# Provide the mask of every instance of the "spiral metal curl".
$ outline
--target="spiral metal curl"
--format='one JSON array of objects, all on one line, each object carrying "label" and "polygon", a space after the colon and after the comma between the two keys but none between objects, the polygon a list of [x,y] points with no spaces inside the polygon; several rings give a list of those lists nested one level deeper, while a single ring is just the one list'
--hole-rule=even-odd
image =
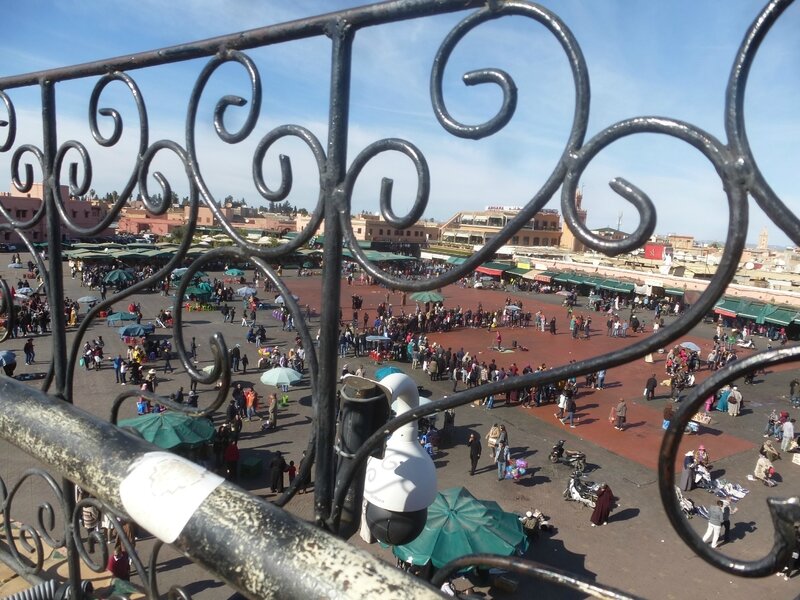
[{"label": "spiral metal curl", "polygon": [[[458,42],[481,23],[505,16],[526,16],[542,24],[562,46],[572,70],[576,98],[573,122],[563,153],[547,180],[506,228],[463,264],[438,278],[413,283],[391,276],[369,261],[359,247],[346,213],[358,175],[371,158],[388,150],[403,152],[416,167],[419,189],[409,214],[397,217],[392,207],[392,180],[381,181],[380,212],[389,225],[402,229],[419,220],[428,202],[430,177],[424,155],[408,141],[392,139],[376,141],[359,154],[331,199],[321,181],[329,165],[322,145],[311,132],[297,125],[282,125],[261,139],[253,159],[253,179],[258,192],[269,202],[285,200],[292,188],[291,160],[280,154],[281,182],[275,190],[265,183],[262,165],[272,144],[289,135],[304,141],[316,159],[320,180],[320,192],[313,218],[296,239],[279,249],[263,248],[243,240],[221,213],[203,177],[195,146],[195,131],[200,98],[217,67],[232,61],[244,67],[251,85],[250,107],[242,127],[233,132],[225,126],[226,111],[249,104],[245,98],[224,94],[214,106],[213,121],[218,137],[227,144],[240,143],[254,132],[261,106],[261,78],[252,60],[239,50],[217,49],[197,80],[187,111],[185,149],[170,140],[148,144],[147,112],[135,81],[121,72],[106,73],[95,86],[90,102],[90,127],[95,141],[104,148],[116,145],[124,130],[118,110],[98,107],[99,97],[110,82],[121,81],[130,88],[139,112],[139,151],[122,195],[100,225],[84,230],[73,225],[59,201],[54,204],[67,228],[87,236],[102,229],[116,217],[138,182],[147,210],[162,215],[169,207],[173,188],[161,172],[152,174],[162,191],[161,201],[148,193],[147,178],[152,161],[161,150],[172,150],[184,164],[192,194],[188,233],[175,256],[163,269],[115,297],[115,303],[164,278],[186,255],[201,198],[238,247],[213,251],[193,263],[188,275],[197,272],[205,262],[227,256],[253,261],[283,294],[307,349],[313,388],[318,380],[317,353],[296,301],[265,260],[288,254],[305,244],[319,228],[326,210],[336,207],[346,242],[363,268],[379,282],[400,290],[419,291],[441,287],[473,271],[535,216],[561,186],[564,222],[586,246],[612,256],[641,246],[655,229],[656,208],[645,192],[620,177],[611,182],[612,189],[639,211],[640,223],[627,239],[609,242],[591,234],[579,220],[573,201],[582,172],[600,151],[621,137],[641,133],[658,133],[676,138],[698,149],[712,164],[723,183],[729,207],[728,237],[721,266],[702,295],[681,320],[618,352],[457,393],[395,418],[363,445],[338,481],[329,526],[335,532],[344,496],[361,463],[396,429],[429,414],[465,404],[488,394],[541,384],[627,363],[669,343],[693,328],[711,308],[731,281],[744,245],[748,219],[747,195],[751,194],[770,219],[796,243],[800,245],[800,221],[767,184],[750,149],[744,122],[744,98],[748,75],[760,44],[792,0],[771,0],[748,30],[731,71],[726,98],[727,145],[692,125],[661,117],[634,117],[609,126],[584,145],[589,113],[589,75],[582,53],[570,30],[550,10],[519,0],[490,0],[486,6],[466,18],[445,38],[433,63],[430,82],[433,111],[445,131],[458,138],[481,139],[500,131],[511,121],[519,98],[513,76],[497,68],[469,71],[463,78],[466,85],[495,84],[502,90],[502,103],[495,116],[477,125],[459,123],[446,109],[442,85],[444,70]],[[679,513],[674,493],[674,464],[684,426],[708,393],[754,368],[800,361],[800,349],[790,348],[759,353],[723,369],[694,389],[674,419],[664,438],[659,463],[659,488],[669,519],[683,540],[709,564],[730,573],[755,577],[771,573],[785,561],[800,517],[798,497],[768,500],[775,527],[775,541],[768,555],[756,561],[734,561],[700,543]],[[223,383],[210,408],[194,411],[153,394],[131,391],[119,395],[113,403],[111,421],[116,423],[120,404],[130,397],[143,395],[184,413],[210,415],[223,403],[231,382],[227,347],[221,335],[211,337],[214,366],[211,373],[198,372],[189,360],[182,336],[180,301],[191,279],[187,276],[177,290],[174,313],[177,351],[191,378],[206,383]],[[86,192],[92,179],[91,161],[85,146],[70,140],[59,147],[54,157],[54,180],[57,187],[63,163],[70,150],[77,152],[83,164],[83,179],[78,181],[78,163],[70,164],[68,175],[72,193]],[[19,544],[38,555],[35,569],[41,570],[42,541],[59,543],[51,534],[56,515],[50,504],[39,506],[38,527],[23,526]],[[34,183],[34,167],[29,162],[20,170],[23,155],[32,153],[42,171],[46,161],[40,148],[24,144],[12,154],[12,184],[24,194]],[[78,349],[89,324],[111,301],[96,305],[80,328],[69,358],[66,395],[70,398]],[[0,123],[6,130],[0,152],[9,151],[15,142],[17,121],[13,102],[0,90],[8,118]],[[306,462],[297,479],[277,504],[284,505],[311,470],[318,423],[315,419]],[[0,213],[7,221],[0,230],[29,228],[44,218],[45,202],[30,220],[16,221],[0,206]],[[499,565],[507,559],[473,555],[445,567],[445,571],[470,564]],[[19,484],[8,494],[0,478],[0,496],[8,535],[10,504]],[[513,561],[508,568],[546,578],[550,576],[535,564]],[[7,308],[9,326],[14,322],[7,284],[0,279],[0,312]],[[107,138],[99,132],[97,115],[112,119],[113,130]],[[158,544],[151,560],[151,595],[158,596],[154,578]],[[579,580],[558,582],[589,593]],[[170,597],[189,598],[182,588],[171,589]],[[328,20],[324,31],[333,32],[335,20]],[[355,18],[347,28],[364,25]],[[27,247],[34,252],[30,239],[23,237]]]},{"label": "spiral metal curl", "polygon": [[16,326],[16,315],[10,289],[8,284],[5,279],[0,278],[0,318],[5,322],[4,329],[0,335],[0,344],[9,339]]},{"label": "spiral metal curl", "polygon": [[674,529],[689,547],[709,564],[730,574],[752,577],[762,577],[776,572],[786,564],[796,543],[796,529],[800,524],[800,496],[795,493],[793,497],[785,499],[769,498],[767,502],[775,530],[773,545],[769,553],[760,559],[749,561],[731,558],[710,548],[689,526],[680,510],[675,492],[675,460],[685,428],[707,397],[723,386],[749,372],[768,367],[800,360],[800,346],[763,351],[731,363],[692,389],[672,419],[663,439],[659,459],[659,490],[663,506]]},{"label": "spiral metal curl", "polygon": [[[38,163],[41,170],[44,163],[43,152],[38,148],[28,143],[17,148],[12,155],[11,162],[12,183],[16,189],[23,193],[30,191],[35,183],[33,165],[25,162],[24,169],[24,175],[20,176],[20,162],[23,156],[28,153],[32,154]],[[30,228],[37,224],[45,215],[46,202],[42,202],[40,206],[28,221],[20,221],[12,217],[0,202],[0,213],[6,222],[0,224],[0,230],[22,230]]]},{"label": "spiral metal curl", "polygon": [[0,145],[0,152],[5,152],[12,148],[16,138],[17,123],[16,114],[13,103],[6,93],[0,90],[0,99],[5,107],[6,112],[8,116],[7,120],[5,119],[0,119],[0,128],[5,128],[5,138]]},{"label": "spiral metal curl", "polygon": [[726,92],[725,121],[725,128],[731,146],[751,174],[749,190],[758,204],[776,226],[782,230],[796,245],[800,245],[800,220],[780,199],[766,181],[754,157],[748,140],[744,118],[744,102],[747,80],[758,49],[772,27],[788,7],[792,4],[793,0],[771,0],[753,22],[741,44],[731,71]]},{"label": "spiral metal curl", "polygon": [[[12,532],[13,514],[13,502],[17,493],[28,479],[41,478],[47,485],[55,497],[55,501],[60,508],[62,516],[66,514],[65,501],[61,487],[50,474],[40,469],[26,469],[9,491],[4,481],[0,476],[0,509],[3,515],[3,531],[5,543],[11,555],[24,574],[39,575],[42,571],[45,558],[43,542],[54,548],[63,547],[67,534],[62,531],[59,535],[56,529],[56,515],[52,502],[44,501],[37,506],[36,524],[20,523],[18,541],[15,540]],[[26,552],[25,557],[19,550],[17,543]]]},{"label": "spiral metal curl", "polygon": [[440,586],[455,572],[462,569],[475,566],[497,568],[532,577],[566,587],[595,598],[610,600],[634,600],[638,598],[617,589],[598,585],[593,581],[578,577],[571,573],[548,565],[531,560],[487,554],[472,554],[451,561],[436,571],[431,580],[431,584],[436,587]]},{"label": "spiral metal curl", "polygon": [[[60,202],[55,203],[60,218],[65,227],[77,235],[83,237],[95,236],[104,231],[117,219],[122,209],[131,197],[141,165],[141,159],[148,147],[149,124],[145,104],[140,91],[134,79],[125,73],[115,72],[102,76],[93,88],[89,103],[89,124],[93,139],[102,147],[112,147],[118,143],[124,130],[122,118],[118,110],[111,108],[98,108],[103,91],[113,82],[120,82],[127,87],[136,106],[139,120],[138,150],[134,157],[130,173],[118,198],[109,209],[104,217],[97,224],[87,227],[78,226],[67,213]],[[59,189],[61,169],[64,156],[69,148],[76,145],[84,164],[84,179],[82,187],[77,186],[75,181],[77,167],[74,163],[70,165],[70,181],[71,193],[81,196],[91,187],[92,172],[91,159],[84,147],[73,141],[68,141],[59,148],[56,158],[56,166],[54,170],[55,189]],[[107,137],[102,134],[97,118],[98,114],[111,119],[112,125],[111,135]]]},{"label": "spiral metal curl", "polygon": [[[325,209],[321,178],[326,169],[327,160],[324,148],[316,136],[306,128],[298,125],[283,125],[272,130],[261,139],[254,154],[252,170],[254,183],[261,196],[272,203],[285,200],[291,192],[293,178],[290,157],[280,154],[281,180],[279,187],[273,191],[264,180],[262,165],[268,151],[275,142],[286,137],[296,137],[303,141],[310,149],[317,165],[320,188],[316,205],[308,224],[298,234],[294,239],[278,248],[270,249],[244,241],[243,247],[252,255],[264,258],[269,258],[288,254],[305,245],[319,228],[324,216]],[[226,226],[229,235],[237,233]]]},{"label": "spiral metal curl", "polygon": [[481,264],[492,258],[497,250],[534,217],[547,203],[563,182],[569,157],[580,148],[585,137],[588,124],[590,92],[588,70],[582,51],[570,29],[552,12],[540,6],[523,2],[512,1],[493,4],[463,19],[444,40],[433,63],[431,75],[431,94],[434,112],[441,125],[452,135],[477,139],[497,132],[510,120],[516,100],[511,100],[516,88],[511,77],[498,69],[485,70],[468,74],[467,81],[471,84],[491,81],[499,84],[504,91],[503,105],[497,115],[482,125],[464,125],[455,121],[446,110],[442,87],[443,72],[455,46],[467,33],[482,23],[504,16],[525,16],[542,24],[556,39],[564,51],[571,69],[575,93],[575,108],[571,130],[561,156],[547,180],[522,209],[498,234],[460,265],[437,277],[420,281],[409,281],[393,276],[372,263],[359,248],[350,224],[344,222],[344,215],[340,215],[346,243],[360,265],[377,281],[393,289],[415,292],[439,288],[454,282],[475,270]]}]

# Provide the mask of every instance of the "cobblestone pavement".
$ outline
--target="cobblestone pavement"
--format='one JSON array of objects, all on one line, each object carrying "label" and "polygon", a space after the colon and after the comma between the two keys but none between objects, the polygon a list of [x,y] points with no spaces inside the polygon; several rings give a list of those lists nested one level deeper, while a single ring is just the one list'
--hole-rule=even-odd
[{"label": "cobblestone pavement", "polygon": [[[661,436],[661,413],[668,391],[649,404],[641,398],[644,382],[652,372],[664,379],[663,356],[651,364],[641,361],[608,371],[606,389],[582,391],[577,401],[579,422],[573,430],[554,419],[552,405],[529,409],[499,403],[493,411],[469,405],[457,409],[453,442],[443,445],[435,459],[440,489],[464,484],[476,497],[497,500],[505,510],[521,513],[538,508],[551,518],[556,531],[536,541],[527,555],[532,559],[647,598],[791,598],[797,594],[797,582],[774,577],[757,580],[735,578],[710,568],[682,543],[669,526],[659,500],[655,467]],[[732,541],[721,548],[724,553],[751,560],[762,556],[772,544],[773,533],[765,502],[767,496],[785,496],[800,490],[800,467],[785,458],[775,465],[784,482],[772,491],[745,479],[754,467],[766,416],[772,408],[787,409],[788,384],[793,372],[785,368],[771,372],[743,390],[747,409],[735,419],[719,412],[701,435],[683,441],[685,450],[704,442],[714,462],[714,474],[752,489],[732,518]],[[442,345],[496,358],[499,366],[553,364],[614,350],[637,339],[608,339],[600,317],[593,318],[597,333],[588,342],[572,340],[566,332],[566,314],[559,297],[449,287],[444,290],[446,306],[500,308],[508,296],[524,302],[524,309],[556,315],[563,331],[554,337],[527,329],[503,329],[504,343],[517,342],[517,352],[493,352],[494,335],[480,329],[428,335]],[[241,442],[243,457],[258,456],[267,465],[272,452],[279,450],[297,463],[306,444],[311,416],[311,390],[307,380],[289,392],[289,406],[279,412],[279,430],[262,433],[260,421],[245,422]],[[557,439],[566,439],[566,447],[586,451],[588,459],[587,479],[606,481],[620,501],[607,527],[590,528],[589,510],[561,498],[570,471],[565,465],[548,463],[547,454]],[[519,481],[498,481],[486,446],[477,475],[470,477],[466,441],[471,431],[483,437],[493,422],[506,424],[514,458],[527,458],[532,471]],[[197,339],[199,366],[212,363],[207,340],[213,332],[222,332],[229,347],[238,342],[255,366],[255,352],[237,318],[233,323],[223,323],[220,312],[184,313],[184,340]],[[113,398],[121,389],[109,363],[99,372],[76,370],[74,403],[92,413],[108,419]],[[166,551],[160,578],[162,591],[168,583],[181,583],[198,599],[229,598],[234,592],[179,556]],[[523,580],[516,594],[483,589],[498,598],[561,598],[584,597],[537,581]],[[387,290],[377,286],[344,286],[342,290],[342,310],[347,317],[352,293],[364,296],[364,308],[374,317],[376,304],[386,300]],[[318,310],[321,302],[319,277],[289,277],[287,283],[303,304]],[[396,363],[417,381],[431,398],[452,394],[452,381],[431,381],[427,375],[405,363]],[[174,359],[175,373],[163,374],[163,363],[152,365],[159,370],[159,394],[167,394],[182,386],[188,391],[189,380],[180,362]],[[100,321],[89,328],[88,339],[103,335],[108,358],[126,349],[113,328]],[[31,366],[19,365],[16,375],[42,376],[50,357],[49,337],[36,338],[37,363]],[[630,428],[620,433],[608,425],[609,406],[623,396],[628,400]],[[4,445],[4,479],[11,484],[30,460]],[[270,311],[260,311],[257,318],[266,324],[270,343],[287,346],[295,334],[283,332]],[[152,321],[160,309],[169,307],[175,299],[153,294],[139,296],[146,322]],[[313,493],[296,496],[287,508],[302,519],[313,519]],[[240,481],[241,486],[269,500],[266,471]],[[35,506],[45,489],[40,483],[29,483],[19,491],[21,504]],[[688,338],[707,350],[713,333],[708,325],[699,325]],[[270,390],[258,381],[258,372],[234,376],[234,381],[254,385],[262,397]],[[350,542],[393,562],[391,551],[353,537]],[[67,296],[78,297],[88,292],[67,276],[65,286]],[[377,367],[366,358],[341,360],[354,368],[362,363],[371,377]],[[688,493],[698,504],[709,504],[717,499],[701,490]],[[388,294],[395,312],[415,310],[411,305],[402,308],[399,294]],[[201,406],[215,396],[214,388],[199,386]],[[23,340],[9,340],[3,346],[21,356]],[[135,415],[135,400],[124,404],[120,419]],[[689,522],[702,536],[706,522],[698,516]],[[172,335],[171,330],[157,329],[156,336]],[[312,338],[316,333],[316,318],[311,319]],[[148,545],[146,540],[138,545],[146,554]],[[14,283],[19,274],[5,272]]]}]

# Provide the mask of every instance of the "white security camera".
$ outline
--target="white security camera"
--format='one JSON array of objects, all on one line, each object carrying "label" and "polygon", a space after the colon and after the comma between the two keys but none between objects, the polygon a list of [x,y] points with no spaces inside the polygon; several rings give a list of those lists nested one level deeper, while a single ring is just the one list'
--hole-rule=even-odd
[{"label": "white security camera", "polygon": [[[367,502],[366,518],[370,531],[379,541],[392,545],[405,544],[416,538],[424,527],[427,519],[427,509],[433,502],[437,493],[435,465],[418,440],[418,424],[414,421],[395,431],[388,439],[382,459],[372,457],[368,460],[365,477],[364,498]],[[419,394],[416,382],[410,377],[401,373],[392,373],[375,384],[385,391],[393,408],[398,416],[419,407]]]}]

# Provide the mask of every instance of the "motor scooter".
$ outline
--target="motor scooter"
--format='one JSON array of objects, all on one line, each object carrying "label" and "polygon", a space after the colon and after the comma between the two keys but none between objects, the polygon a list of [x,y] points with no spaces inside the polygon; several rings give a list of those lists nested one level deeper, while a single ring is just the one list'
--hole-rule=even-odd
[{"label": "motor scooter", "polygon": [[576,470],[582,473],[584,471],[586,464],[586,454],[580,451],[567,450],[564,448],[565,440],[558,440],[558,442],[553,446],[549,455],[549,459],[551,463],[557,463],[560,459],[566,464],[572,467]]},{"label": "motor scooter", "polygon": [[736,344],[737,348],[738,347],[756,350],[756,346],[751,337],[746,339],[742,338],[738,338]]},{"label": "motor scooter", "polygon": [[600,484],[595,482],[583,482],[581,479],[581,472],[575,470],[570,477],[566,488],[563,493],[564,499],[568,501],[575,501],[591,508],[595,508]]}]

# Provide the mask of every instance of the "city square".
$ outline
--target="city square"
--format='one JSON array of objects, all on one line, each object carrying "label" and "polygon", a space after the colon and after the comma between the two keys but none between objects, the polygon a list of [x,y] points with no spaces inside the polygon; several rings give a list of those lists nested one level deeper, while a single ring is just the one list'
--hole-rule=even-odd
[{"label": "city square", "polygon": [[[669,388],[660,385],[652,402],[641,397],[641,388],[653,373],[663,382],[665,354],[656,354],[652,362],[638,361],[608,371],[603,389],[591,389],[580,380],[574,430],[554,418],[555,403],[529,407],[498,401],[492,410],[470,403],[455,410],[454,429],[434,455],[439,489],[463,485],[477,497],[497,500],[503,509],[520,515],[538,509],[550,519],[555,533],[540,535],[525,556],[649,598],[665,597],[666,583],[679,576],[696,593],[712,597],[723,585],[725,596],[742,598],[768,586],[779,597],[788,583],[779,578],[733,581],[703,564],[677,537],[664,517],[657,489],[657,466],[664,405],[671,404]],[[773,540],[766,497],[796,488],[800,471],[788,455],[775,463],[782,481],[774,491],[746,478],[753,471],[768,412],[788,407],[788,388],[794,370],[777,366],[744,389],[745,409],[738,419],[715,411],[712,422],[697,434],[684,436],[679,456],[703,443],[713,458],[714,476],[738,483],[751,490],[732,518],[733,538],[722,550],[749,560],[764,554]],[[606,335],[602,314],[583,303],[574,307],[575,314],[591,316],[596,324],[588,340],[575,340],[565,328],[554,335],[531,327],[465,328],[426,334],[427,340],[455,350],[462,348],[483,361],[496,361],[498,367],[553,365],[620,349],[648,332],[617,338]],[[276,449],[297,465],[308,442],[312,395],[307,372],[300,384],[289,388],[287,405],[278,408],[277,430],[261,430],[268,413],[262,401],[257,421],[244,419],[240,439],[241,459],[238,485],[270,502],[279,497],[269,491],[269,465]],[[195,337],[198,369],[210,364],[209,337],[219,331],[230,349],[237,344],[251,357],[248,373],[233,373],[232,385],[252,386],[263,400],[277,388],[260,383],[255,344],[246,342],[247,330],[236,317],[229,323],[218,309],[204,312],[187,311],[183,302],[184,347]],[[99,319],[87,330],[85,339],[104,338],[104,359],[101,370],[75,369],[75,405],[101,418],[108,419],[112,402],[121,389],[114,379],[113,358],[127,349],[116,328]],[[590,510],[561,496],[571,473],[568,466],[547,461],[548,450],[559,439],[565,439],[567,448],[587,453],[586,479],[606,481],[620,501],[606,528],[590,528]],[[441,290],[445,307],[500,309],[509,301],[567,322],[567,310],[560,295],[485,289],[455,284]],[[411,360],[376,360],[368,355],[354,356],[352,351],[338,361],[341,368],[373,377],[382,366],[393,365],[417,380],[424,396],[434,400],[454,394],[452,379],[434,380],[420,368],[412,369]],[[342,314],[347,315],[354,294],[362,299],[361,313],[376,314],[377,306],[388,301],[395,313],[415,313],[417,303],[408,299],[403,307],[402,293],[342,278]],[[528,473],[516,480],[498,481],[485,437],[493,422],[505,424],[513,457],[528,460]],[[183,584],[197,598],[226,598],[234,593],[178,557],[166,564],[182,565],[161,573],[164,582]],[[295,332],[283,331],[273,293],[257,292],[265,307],[257,312],[257,322],[267,329],[266,347],[286,349],[294,344]],[[320,277],[285,276],[285,282],[301,306],[310,308],[309,332],[316,335],[321,298]],[[174,371],[164,372],[164,360],[147,361],[143,370],[155,369],[158,394],[165,396],[191,386],[182,363],[173,357]],[[142,324],[154,323],[161,310],[174,308],[175,297],[153,292],[124,300],[141,304]],[[14,375],[37,380],[48,360],[48,336],[35,336],[36,363],[20,366]],[[313,520],[313,481],[306,494],[296,495],[286,508],[300,519]],[[471,432],[484,441],[484,453],[474,477],[469,477],[469,454],[466,442]],[[615,430],[608,421],[608,410],[624,397],[630,406],[625,431]],[[686,338],[706,352],[712,347],[713,325],[699,325]],[[70,298],[94,294],[65,272],[65,295]],[[356,533],[349,541],[391,562],[391,551],[375,543],[367,545]],[[565,591],[541,582],[525,582],[520,591],[536,585],[545,596],[564,597]],[[198,387],[200,409],[217,397],[214,384]],[[665,586],[655,586],[638,575],[654,563],[662,565],[652,576],[663,579]],[[119,419],[137,418],[134,395],[121,404]],[[689,494],[697,504],[708,504],[716,497],[698,489]],[[637,539],[641,551],[631,554],[620,540]],[[153,337],[174,340],[172,330],[157,327]],[[35,486],[22,496],[35,503],[42,488]],[[5,346],[21,355],[22,339],[8,341]],[[11,450],[18,473],[27,460]],[[485,588],[494,597],[518,597],[494,588]],[[691,522],[700,535],[705,521],[696,516]],[[225,402],[215,418],[216,426],[225,420]],[[208,272],[209,280],[226,278],[222,272]],[[502,348],[496,346],[498,330],[502,335]],[[253,270],[246,271],[246,282],[251,282]],[[244,462],[256,465],[245,473]],[[136,547],[148,548],[147,538]],[[698,380],[708,373],[700,370]]]},{"label": "city square", "polygon": [[651,3],[562,3],[555,0],[327,0],[244,2],[99,3],[19,3],[9,14],[0,46],[0,540],[0,598],[338,599],[521,598],[706,599],[794,598],[800,581],[800,370],[800,198],[796,184],[798,67],[799,11],[793,0]]}]

